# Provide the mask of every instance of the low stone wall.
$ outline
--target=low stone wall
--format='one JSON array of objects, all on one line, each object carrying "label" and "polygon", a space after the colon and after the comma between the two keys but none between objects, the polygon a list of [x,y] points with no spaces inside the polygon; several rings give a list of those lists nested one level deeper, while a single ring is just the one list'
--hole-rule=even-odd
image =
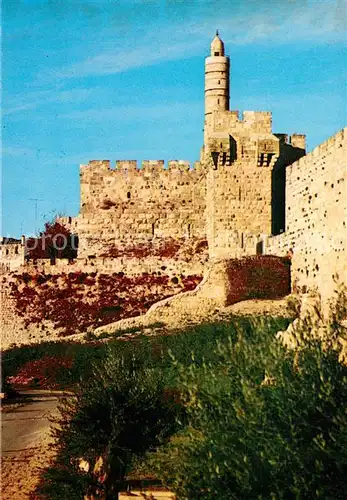
[{"label": "low stone wall", "polygon": [[290,260],[286,258],[271,256],[262,256],[252,256],[239,259],[221,260],[215,262],[211,262],[208,278],[204,283],[204,286],[200,285],[200,294],[205,297],[213,298],[225,306],[230,305],[243,300],[252,299],[273,299],[283,297],[291,292],[290,277]]},{"label": "low stone wall", "polygon": [[90,328],[124,318],[143,314],[153,303],[186,290],[193,290],[203,277],[195,275],[171,277],[163,273],[140,273],[136,275],[126,275],[122,272],[113,274],[77,272],[51,274],[22,272],[10,274],[1,278],[1,332],[2,348],[7,349],[11,343],[21,344],[55,339],[60,336],[68,336],[87,332]]},{"label": "low stone wall", "polygon": [[119,257],[113,258],[100,258],[90,259],[78,258],[69,262],[68,259],[57,259],[53,266],[48,259],[40,259],[36,261],[30,261],[25,264],[21,271],[32,273],[39,272],[47,274],[55,274],[75,272],[85,272],[89,273],[94,272],[109,274],[122,272],[127,275],[135,275],[143,273],[159,273],[171,276],[196,274],[202,276],[207,258],[206,254],[201,256],[194,256],[191,261],[178,260],[173,258],[158,258],[154,257],[138,258]]},{"label": "low stone wall", "polygon": [[100,327],[95,330],[96,336],[104,333],[138,327],[144,327],[156,322],[161,322],[168,328],[181,328],[185,325],[205,321],[215,310],[243,300],[252,299],[274,299],[286,296],[290,293],[290,259],[272,256],[254,256],[237,259],[211,261],[206,268],[204,279],[194,289],[163,300],[154,304],[150,308],[145,315],[127,319]]}]

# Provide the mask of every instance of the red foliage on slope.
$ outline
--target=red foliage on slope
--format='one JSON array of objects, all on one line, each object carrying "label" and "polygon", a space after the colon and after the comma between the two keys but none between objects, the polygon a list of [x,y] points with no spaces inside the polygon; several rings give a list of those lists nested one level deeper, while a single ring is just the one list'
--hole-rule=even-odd
[{"label": "red foliage on slope", "polygon": [[122,273],[115,273],[111,275],[92,273],[73,272],[68,274],[54,275],[47,275],[40,273],[30,275],[26,273],[19,275],[14,275],[14,281],[10,283],[12,296],[15,300],[16,311],[24,320],[26,325],[35,324],[44,326],[44,319],[52,322],[55,328],[60,330],[63,336],[85,331],[91,325],[100,326],[126,317],[130,317],[142,314],[148,310],[151,305],[160,300],[183,291],[193,290],[203,277],[197,276],[182,276],[177,282],[168,276],[143,273],[136,276],[126,276]]},{"label": "red foliage on slope", "polygon": [[45,356],[42,358],[37,360],[29,361],[23,365],[15,375],[7,378],[7,382],[13,385],[19,386],[23,386],[31,384],[39,385],[41,387],[52,388],[57,386],[57,380],[59,375],[73,367],[73,359],[71,358],[56,356]]},{"label": "red foliage on slope", "polygon": [[228,262],[228,276],[230,284],[230,290],[228,300],[229,305],[242,300],[253,299],[272,299],[282,297],[290,293],[290,259],[275,256],[265,255],[246,257],[239,259],[233,259]]}]

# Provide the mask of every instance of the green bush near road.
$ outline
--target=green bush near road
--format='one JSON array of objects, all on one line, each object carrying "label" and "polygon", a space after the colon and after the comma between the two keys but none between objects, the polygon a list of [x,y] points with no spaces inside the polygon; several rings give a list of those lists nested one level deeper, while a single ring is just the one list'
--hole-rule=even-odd
[{"label": "green bush near road", "polygon": [[[64,380],[75,386],[76,398],[65,403],[60,416],[59,450],[56,462],[47,470],[37,493],[39,498],[58,500],[94,495],[93,498],[117,498],[118,491],[135,479],[150,478],[171,489],[181,499],[291,499],[342,499],[347,486],[347,422],[345,406],[347,398],[347,368],[338,361],[338,350],[324,350],[319,342],[308,339],[299,351],[286,351],[274,337],[275,332],[286,328],[287,320],[242,318],[212,325],[202,325],[171,336],[141,337],[125,342],[116,339],[106,344],[60,345],[49,344],[49,355],[73,356],[74,362]],[[38,355],[33,350],[12,351],[11,371],[15,371],[23,361]],[[48,352],[39,347],[40,356]]]},{"label": "green bush near road", "polygon": [[147,465],[180,499],[234,499],[343,499],[347,486],[347,415],[346,411],[347,391],[347,368],[338,362],[338,351],[324,350],[318,342],[310,341],[298,352],[289,352],[268,337],[255,334],[247,339],[240,336],[236,342],[221,343],[217,350],[220,359],[214,364],[208,363],[203,366],[193,365],[188,368],[177,362],[186,421],[167,444],[148,456]]},{"label": "green bush near road", "polygon": [[[41,361],[44,365],[46,358],[54,357],[66,360],[71,360],[70,364],[55,373],[55,379],[49,378],[42,387],[47,388],[70,388],[92,375],[93,366],[103,360],[111,350],[117,356],[130,356],[135,352],[138,359],[142,359],[145,364],[150,366],[154,364],[167,372],[169,377],[172,370],[170,358],[168,351],[172,351],[176,358],[185,364],[191,362],[190,356],[193,350],[197,359],[212,359],[215,355],[211,347],[217,340],[236,335],[237,328],[252,334],[252,320],[248,318],[241,318],[223,323],[201,325],[170,335],[149,337],[142,335],[136,337],[132,340],[126,342],[116,339],[109,339],[106,343],[94,341],[88,343],[70,342],[43,342],[39,344],[16,346],[3,352],[1,365],[3,381],[10,377],[17,376],[29,363]],[[284,318],[264,318],[262,321],[264,325],[264,332],[271,334],[285,328],[288,324],[288,320]]]}]

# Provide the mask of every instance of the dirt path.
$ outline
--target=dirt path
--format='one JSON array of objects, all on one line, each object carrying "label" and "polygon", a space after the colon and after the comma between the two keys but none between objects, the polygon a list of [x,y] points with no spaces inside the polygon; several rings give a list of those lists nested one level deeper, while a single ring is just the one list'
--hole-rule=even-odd
[{"label": "dirt path", "polygon": [[23,391],[18,401],[4,404],[2,408],[2,433],[1,437],[2,445],[1,500],[27,500],[39,481],[40,468],[45,467],[53,456],[53,451],[49,449],[52,439],[50,435],[50,426],[49,417],[56,414],[59,401],[60,392],[42,391]]}]

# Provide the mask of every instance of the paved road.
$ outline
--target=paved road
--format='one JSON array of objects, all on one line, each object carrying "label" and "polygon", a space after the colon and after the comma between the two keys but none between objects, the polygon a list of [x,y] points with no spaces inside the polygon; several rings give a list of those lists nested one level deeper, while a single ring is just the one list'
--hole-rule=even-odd
[{"label": "paved road", "polygon": [[20,393],[20,397],[15,401],[5,402],[1,416],[2,474],[2,500],[26,499],[35,486],[39,476],[37,468],[46,465],[52,453],[47,447],[52,440],[50,436],[50,425],[49,417],[57,413],[57,407],[62,393],[57,391],[28,390]]},{"label": "paved road", "polygon": [[49,435],[50,424],[49,420],[49,416],[55,413],[59,399],[60,393],[56,393],[48,391],[22,391],[21,396],[18,400],[19,406],[14,408],[12,411],[6,412],[6,402],[4,406],[5,411],[2,415],[2,455],[4,456],[25,449],[31,448],[40,443],[45,435]]},{"label": "paved road", "polygon": [[[2,483],[1,500],[26,500],[34,490],[39,478],[39,468],[46,466],[53,452],[48,450],[48,446],[52,441],[50,434],[50,424],[49,417],[57,413],[57,408],[59,400],[63,393],[59,392],[38,390],[32,391],[21,391],[21,398],[15,403],[5,403],[2,415]],[[147,491],[145,496],[137,491],[132,491],[132,498],[145,499],[151,492],[153,500],[170,500],[175,497],[169,492]],[[125,500],[130,497],[126,494],[120,494],[120,500]]]}]

